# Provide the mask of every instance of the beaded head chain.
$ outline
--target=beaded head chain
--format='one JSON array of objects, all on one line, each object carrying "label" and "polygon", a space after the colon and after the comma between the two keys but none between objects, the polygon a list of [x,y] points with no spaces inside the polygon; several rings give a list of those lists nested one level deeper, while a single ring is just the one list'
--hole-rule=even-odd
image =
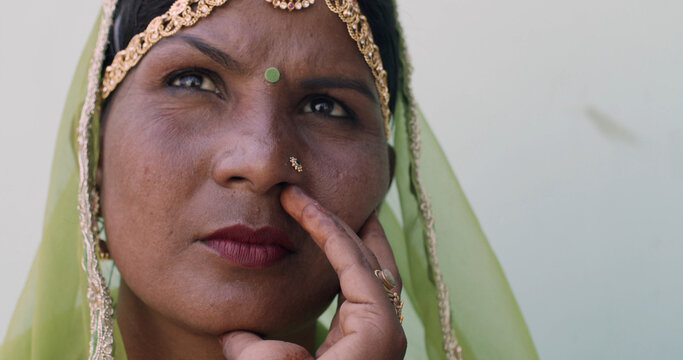
[{"label": "beaded head chain", "polygon": [[[211,13],[214,8],[225,4],[229,0],[176,0],[167,12],[153,19],[144,31],[134,36],[126,48],[119,51],[115,56],[111,64],[105,70],[101,87],[101,99],[106,99],[124,79],[126,75],[157,42],[176,33],[184,27],[190,27]],[[373,75],[380,102],[382,116],[387,138],[390,134],[389,121],[391,114],[389,107],[390,97],[387,82],[387,74],[382,62],[378,46],[375,44],[367,18],[361,12],[356,0],[325,0],[329,9],[336,14],[347,25],[348,33],[357,45]],[[276,8],[292,11],[297,10],[305,10],[314,4],[316,0],[265,0]]]}]

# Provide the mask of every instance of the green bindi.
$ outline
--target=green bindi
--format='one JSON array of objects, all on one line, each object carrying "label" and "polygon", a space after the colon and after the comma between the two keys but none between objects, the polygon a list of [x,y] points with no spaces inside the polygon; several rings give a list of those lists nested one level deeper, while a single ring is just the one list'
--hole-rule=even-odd
[{"label": "green bindi", "polygon": [[265,78],[268,82],[272,83],[276,83],[280,78],[280,73],[278,69],[274,67],[269,67],[265,72]]}]

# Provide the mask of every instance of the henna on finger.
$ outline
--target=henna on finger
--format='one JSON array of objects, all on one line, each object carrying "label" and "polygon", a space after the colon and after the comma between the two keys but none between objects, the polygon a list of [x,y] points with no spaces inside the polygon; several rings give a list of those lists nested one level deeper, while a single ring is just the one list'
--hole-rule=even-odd
[{"label": "henna on finger", "polygon": [[[284,209],[309,233],[311,237],[322,249],[339,278],[342,295],[346,298],[340,304],[333,320],[334,327],[322,348],[316,353],[322,359],[402,359],[406,348],[405,334],[396,316],[395,307],[387,296],[384,286],[374,273],[381,264],[388,268],[396,268],[393,255],[376,216],[371,216],[366,222],[360,232],[364,239],[353,233],[343,221],[329,212],[301,191],[293,187],[283,189],[281,200]],[[381,255],[381,259],[377,257],[374,251]]]},{"label": "henna on finger", "polygon": [[[347,234],[350,239],[354,240],[359,247],[369,264],[371,268],[378,268],[380,264],[375,254],[368,248],[366,246],[362,237],[358,234],[349,226],[344,222],[336,215],[331,213],[326,209],[319,203],[315,201],[314,206],[324,214],[330,217],[330,218],[340,230]],[[365,227],[365,223],[361,228],[361,231]]]}]

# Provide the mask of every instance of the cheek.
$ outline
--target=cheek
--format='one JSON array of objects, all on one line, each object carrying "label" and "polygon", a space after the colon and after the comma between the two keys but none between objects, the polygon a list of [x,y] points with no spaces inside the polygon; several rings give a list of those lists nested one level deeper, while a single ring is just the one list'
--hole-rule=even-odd
[{"label": "cheek", "polygon": [[181,204],[189,197],[194,187],[197,161],[189,142],[168,135],[168,131],[159,122],[145,121],[151,116],[145,116],[144,111],[138,111],[138,115],[123,113],[109,118],[103,140],[102,159],[102,207],[111,251],[119,266],[127,263],[148,264],[150,259],[162,256],[163,252],[153,250],[156,248],[174,246],[179,247],[185,244],[168,240],[187,235],[178,232],[185,227],[172,223],[171,219],[184,219]]},{"label": "cheek", "polygon": [[328,151],[316,161],[316,166],[320,166],[321,170],[312,187],[312,193],[321,203],[342,219],[354,230],[358,231],[373,210],[381,203],[388,189],[390,178],[388,157],[385,145],[379,146],[374,144],[369,146],[356,146],[339,151]]},{"label": "cheek", "polygon": [[[167,203],[173,203],[184,198],[192,191],[199,169],[205,161],[200,156],[198,142],[189,135],[193,131],[185,131],[176,119],[164,117],[164,109],[149,113],[133,104],[130,111],[121,113],[109,119],[103,141],[103,149],[102,153],[104,186],[114,188],[115,196],[119,201],[129,203],[133,206],[140,205],[165,204],[154,199],[159,197]],[[183,117],[182,113],[176,117]]]}]

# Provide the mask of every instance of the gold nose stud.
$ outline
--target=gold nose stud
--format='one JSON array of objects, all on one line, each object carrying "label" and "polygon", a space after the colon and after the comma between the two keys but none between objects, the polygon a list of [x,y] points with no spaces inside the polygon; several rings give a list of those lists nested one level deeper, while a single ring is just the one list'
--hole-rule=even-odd
[{"label": "gold nose stud", "polygon": [[289,159],[289,161],[294,170],[300,173],[303,171],[303,168],[301,163],[296,157],[292,156]]}]

